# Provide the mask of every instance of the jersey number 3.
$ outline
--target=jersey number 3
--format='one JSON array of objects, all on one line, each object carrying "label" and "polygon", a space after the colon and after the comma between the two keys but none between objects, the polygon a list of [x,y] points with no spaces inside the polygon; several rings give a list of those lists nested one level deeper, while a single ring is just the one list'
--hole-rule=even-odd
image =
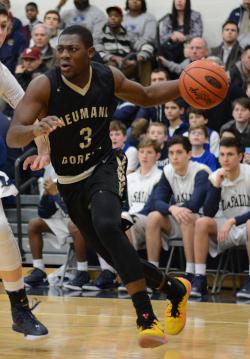
[{"label": "jersey number 3", "polygon": [[92,137],[92,129],[90,127],[86,127],[81,129],[80,133],[81,137],[82,135],[83,141],[82,143],[81,141],[79,145],[81,149],[85,149],[89,147],[91,144],[92,140],[91,135]]}]

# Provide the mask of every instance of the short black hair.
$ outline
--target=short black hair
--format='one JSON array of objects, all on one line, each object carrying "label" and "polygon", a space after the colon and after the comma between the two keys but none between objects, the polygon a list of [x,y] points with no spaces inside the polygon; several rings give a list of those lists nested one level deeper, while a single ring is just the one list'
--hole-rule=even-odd
[{"label": "short black hair", "polygon": [[233,136],[234,137],[238,139],[238,140],[242,139],[240,137],[240,135],[237,129],[233,127],[229,128],[223,128],[220,132],[220,138],[222,139],[224,133],[227,132],[231,133]]},{"label": "short black hair", "polygon": [[[142,5],[141,8],[141,12],[143,13],[147,11],[147,7],[146,2],[145,0],[141,0]],[[129,10],[129,6],[128,3],[129,1],[128,0],[126,1],[125,10]]]},{"label": "short black hair", "polygon": [[61,18],[59,12],[57,10],[54,9],[46,11],[46,13],[44,15],[44,21],[46,17],[48,14],[54,14],[58,16],[58,22],[60,23],[61,22]]},{"label": "short black hair", "polygon": [[93,45],[93,38],[91,32],[86,28],[80,25],[73,25],[64,29],[60,35],[60,37],[63,35],[78,35],[81,39],[81,40],[87,49],[92,47]]},{"label": "short black hair", "polygon": [[229,20],[229,19],[225,21],[222,26],[222,30],[224,30],[224,27],[229,24],[235,25],[237,29],[238,34],[239,32],[239,28],[237,22],[233,21],[235,20]]},{"label": "short black hair", "polygon": [[202,109],[198,109],[194,107],[190,106],[187,111],[188,116],[192,113],[194,114],[203,116],[206,119],[208,119],[208,112],[206,110]]},{"label": "short black hair", "polygon": [[9,17],[9,13],[8,10],[4,4],[0,3],[0,15],[7,15],[5,16]]},{"label": "short black hair", "polygon": [[239,154],[244,152],[244,148],[239,138],[235,138],[231,137],[229,138],[222,138],[220,142],[220,147],[232,147],[236,148],[236,149],[238,153]]},{"label": "short black hair", "polygon": [[[242,98],[238,98],[234,100],[232,104],[232,105],[233,110],[238,103],[240,105],[246,109],[250,110],[250,99],[246,97],[240,97]],[[250,47],[249,48],[250,50]]]},{"label": "short black hair", "polygon": [[184,149],[187,153],[191,151],[192,149],[191,143],[190,142],[188,138],[188,137],[176,135],[171,138],[171,139],[167,141],[167,146],[169,150],[171,146],[178,144],[182,145]]},{"label": "short black hair", "polygon": [[27,9],[28,6],[31,6],[35,8],[38,13],[38,7],[36,3],[34,2],[30,2],[25,5],[25,9]]}]

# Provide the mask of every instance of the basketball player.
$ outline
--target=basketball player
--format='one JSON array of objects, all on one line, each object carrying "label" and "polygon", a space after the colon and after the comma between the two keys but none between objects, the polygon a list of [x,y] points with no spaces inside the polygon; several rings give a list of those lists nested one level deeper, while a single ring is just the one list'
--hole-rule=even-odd
[{"label": "basketball player", "polygon": [[[186,304],[190,289],[190,283],[184,279],[165,277],[157,268],[145,261],[141,264],[138,255],[123,232],[121,226],[121,201],[124,195],[126,184],[126,157],[120,150],[112,149],[109,133],[109,124],[116,106],[116,96],[126,101],[131,101],[143,106],[166,102],[171,99],[179,96],[178,81],[163,82],[144,88],[139,84],[129,80],[118,70],[91,61],[94,54],[92,34],[84,27],[75,25],[67,28],[62,32],[59,38],[58,51],[60,66],[51,70],[45,75],[38,77],[31,82],[24,97],[17,108],[7,136],[8,145],[12,147],[22,147],[40,135],[49,135],[49,142],[51,150],[51,161],[58,177],[58,187],[68,208],[69,216],[81,231],[85,238],[106,261],[116,269],[131,296],[137,315],[137,324],[139,332],[139,345],[143,347],[155,347],[167,342],[164,331],[154,313],[146,289],[146,278],[148,286],[167,293],[169,301],[165,318],[166,329],[169,334],[176,334],[182,330],[185,324],[186,312]],[[40,166],[33,162],[38,158],[33,156],[26,164],[31,163],[33,169]],[[42,118],[39,123],[34,123],[37,117]]]},{"label": "basketball player", "polygon": [[[206,266],[206,262],[208,250],[213,258],[225,250],[231,247],[241,245],[247,245],[249,259],[250,257],[250,244],[249,246],[250,230],[250,169],[249,165],[240,163],[243,155],[243,149],[240,141],[236,138],[223,138],[220,143],[219,154],[219,160],[221,167],[210,175],[209,180],[209,185],[205,202],[203,207],[205,217],[196,220],[194,241],[195,261],[195,276],[192,283],[193,287],[191,293],[193,297],[200,297],[207,293]],[[249,287],[249,285],[238,293],[238,297],[245,294]],[[221,211],[216,215],[220,206]]]},{"label": "basketball player", "polygon": [[[22,276],[21,259],[19,250],[8,223],[0,201],[0,275],[3,281],[4,287],[10,299],[13,323],[12,328],[16,331],[24,334],[27,339],[35,339],[46,336],[48,332],[47,328],[34,317],[29,306],[28,299],[25,292],[23,279]],[[0,62],[0,96],[13,107],[16,107],[23,95],[23,91],[13,76],[5,66]],[[2,46],[7,34],[8,12],[4,6],[0,2],[0,47]],[[45,157],[41,156],[37,161],[43,161]],[[8,183],[2,183],[3,188]]]}]

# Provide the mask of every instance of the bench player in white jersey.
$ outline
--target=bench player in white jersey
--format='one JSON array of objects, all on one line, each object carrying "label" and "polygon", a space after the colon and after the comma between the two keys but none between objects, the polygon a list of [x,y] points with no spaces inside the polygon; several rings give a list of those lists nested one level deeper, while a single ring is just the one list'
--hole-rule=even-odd
[{"label": "bench player in white jersey", "polygon": [[[46,336],[48,332],[47,328],[37,320],[31,311],[25,291],[24,284],[22,276],[21,259],[20,253],[18,247],[11,231],[1,204],[0,202],[0,275],[3,281],[4,287],[10,299],[12,316],[13,322],[12,329],[20,333],[24,334],[26,339],[37,339]],[[15,108],[20,100],[23,96],[23,91],[13,76],[5,66],[0,61],[0,97],[6,101],[11,107]],[[6,38],[7,32],[8,12],[4,6],[0,2],[0,48]],[[6,180],[1,181],[1,188],[4,189],[8,186],[7,177],[3,176],[1,177]],[[43,156],[38,158],[38,162],[43,160]]]},{"label": "bench player in white jersey", "polygon": [[[220,143],[219,154],[219,160],[221,167],[210,175],[208,189],[203,208],[205,217],[201,218],[196,221],[194,242],[195,254],[195,276],[191,293],[195,297],[200,297],[207,293],[206,268],[206,263],[208,252],[214,257],[225,250],[231,247],[241,245],[247,245],[248,255],[250,258],[250,247],[248,239],[250,238],[250,165],[240,163],[243,155],[243,149],[239,140],[234,138],[223,138]],[[250,297],[249,279],[245,288],[238,292],[238,297],[245,294]]]},{"label": "bench player in white jersey", "polygon": [[210,169],[205,165],[195,162],[190,161],[191,157],[191,145],[187,137],[180,136],[174,136],[168,143],[168,150],[170,163],[164,167],[162,177],[149,202],[142,212],[148,215],[146,226],[146,241],[148,260],[158,268],[161,248],[168,249],[168,239],[182,237],[183,241],[186,260],[186,276],[191,282],[194,274],[194,253],[193,242],[194,224],[198,214],[203,204],[206,194],[206,190]]}]

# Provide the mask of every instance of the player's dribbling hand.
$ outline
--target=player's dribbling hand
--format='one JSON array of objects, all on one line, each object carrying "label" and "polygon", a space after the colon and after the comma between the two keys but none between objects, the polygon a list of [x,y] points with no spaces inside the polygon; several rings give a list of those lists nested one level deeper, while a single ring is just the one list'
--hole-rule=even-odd
[{"label": "player's dribbling hand", "polygon": [[48,155],[33,155],[26,158],[23,164],[23,169],[26,170],[30,167],[33,171],[39,170],[43,168],[48,165],[49,165],[50,161],[50,156]]},{"label": "player's dribbling hand", "polygon": [[215,187],[220,188],[223,181],[226,177],[226,173],[225,169],[221,168],[217,171],[216,175],[215,180],[214,178],[213,184]]},{"label": "player's dribbling hand", "polygon": [[228,236],[229,232],[234,224],[235,224],[235,219],[233,218],[231,218],[227,220],[222,227],[218,232],[217,237],[217,239],[219,243],[223,243],[226,239]]},{"label": "player's dribbling hand", "polygon": [[37,137],[43,135],[48,135],[59,127],[60,127],[64,126],[64,122],[57,117],[55,116],[47,116],[34,124],[33,127],[33,133],[34,137]]}]

